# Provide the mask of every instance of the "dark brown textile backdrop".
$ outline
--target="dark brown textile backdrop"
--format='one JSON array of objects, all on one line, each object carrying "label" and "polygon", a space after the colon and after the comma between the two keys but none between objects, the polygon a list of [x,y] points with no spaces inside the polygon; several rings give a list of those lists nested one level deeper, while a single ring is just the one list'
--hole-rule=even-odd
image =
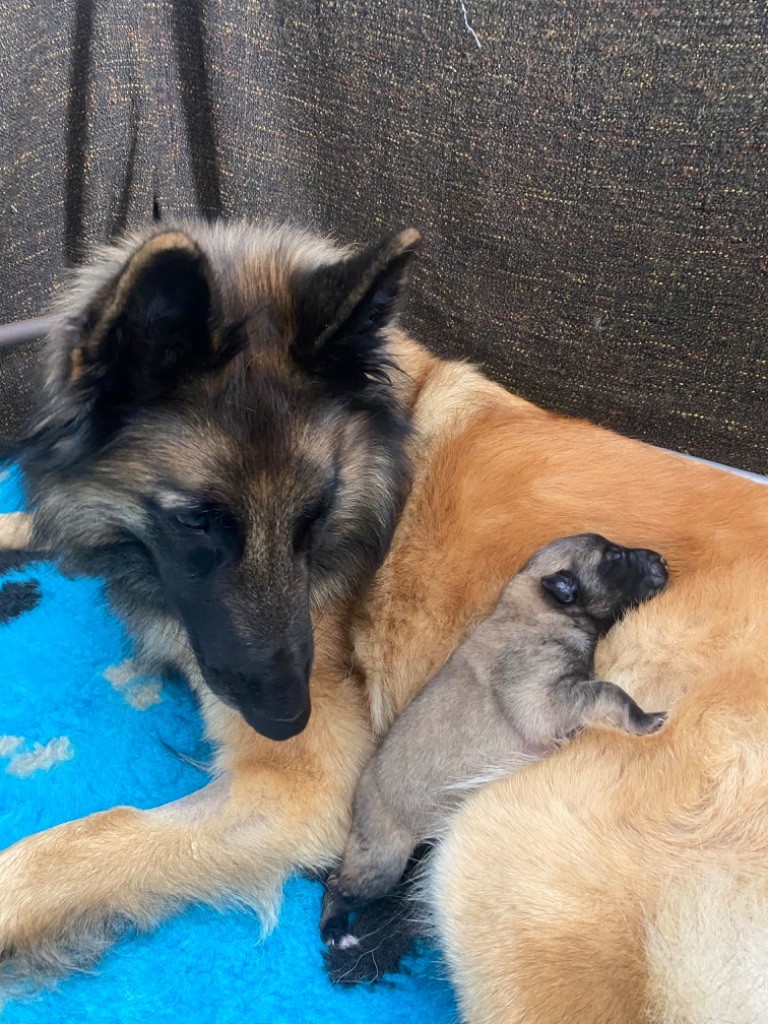
[{"label": "dark brown textile backdrop", "polygon": [[[402,225],[419,225],[426,238],[408,321],[436,351],[468,355],[513,390],[556,410],[581,415],[660,444],[759,471],[768,470],[768,368],[766,210],[768,199],[768,16],[765,0],[464,0],[316,0],[0,0],[0,194],[3,240],[0,273],[0,322],[38,314],[84,247],[160,212],[296,219],[332,232],[345,241],[366,240]],[[34,385],[28,357],[0,357],[0,432],[12,434]]]}]

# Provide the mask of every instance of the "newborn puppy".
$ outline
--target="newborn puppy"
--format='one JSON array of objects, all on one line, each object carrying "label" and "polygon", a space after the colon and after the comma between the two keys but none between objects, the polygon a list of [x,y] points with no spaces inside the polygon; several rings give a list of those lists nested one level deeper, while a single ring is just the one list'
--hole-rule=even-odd
[{"label": "newborn puppy", "polygon": [[390,891],[399,883],[415,845],[438,834],[440,823],[468,791],[465,782],[490,769],[540,757],[578,729],[601,720],[638,736],[653,733],[665,723],[665,712],[645,713],[622,688],[595,677],[594,654],[598,640],[625,611],[660,592],[669,580],[663,556],[649,550],[624,548],[592,533],[557,540],[540,550],[504,588],[492,614],[481,622],[393,725],[362,774],[354,797],[353,821],[338,874],[328,880],[320,928],[326,943],[348,949],[356,943],[347,926],[347,912]]}]

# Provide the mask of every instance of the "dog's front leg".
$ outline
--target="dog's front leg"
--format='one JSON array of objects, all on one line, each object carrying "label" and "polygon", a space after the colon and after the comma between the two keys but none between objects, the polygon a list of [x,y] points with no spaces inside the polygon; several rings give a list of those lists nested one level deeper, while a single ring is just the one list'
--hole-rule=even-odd
[{"label": "dog's front leg", "polygon": [[32,513],[18,512],[0,514],[0,550],[8,550],[13,551],[26,550],[31,546],[33,518]]},{"label": "dog's front leg", "polygon": [[124,927],[146,928],[185,902],[245,903],[254,907],[268,926],[275,921],[280,885],[291,869],[328,867],[343,846],[354,784],[371,742],[367,719],[359,697],[340,680],[331,699],[316,699],[311,723],[302,735],[281,745],[260,738],[232,713],[220,777],[196,794],[147,812],[122,806],[30,836],[0,854],[0,979],[4,972],[16,977],[64,970],[93,961]]}]

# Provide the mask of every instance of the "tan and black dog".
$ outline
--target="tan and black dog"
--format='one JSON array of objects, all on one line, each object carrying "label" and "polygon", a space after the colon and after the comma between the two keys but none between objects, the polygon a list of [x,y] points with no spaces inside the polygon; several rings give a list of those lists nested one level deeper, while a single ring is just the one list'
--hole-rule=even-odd
[{"label": "tan and black dog", "polygon": [[533,407],[462,363],[438,360],[394,325],[398,291],[418,235],[411,230],[358,253],[295,229],[191,223],[151,228],[97,254],[69,287],[49,343],[47,382],[21,454],[33,518],[0,520],[0,543],[51,548],[71,571],[100,575],[147,660],[180,668],[197,690],[216,757],[214,780],[200,792],[159,809],[113,808],[20,840],[0,855],[0,974],[18,975],[92,961],[126,924],[145,929],[187,901],[250,903],[268,923],[276,919],[281,882],[294,870],[332,867],[344,848],[355,784],[376,743],[536,550],[557,537],[589,531],[665,552],[674,582],[662,595],[628,614],[597,647],[596,668],[644,706],[673,708],[668,725],[650,738],[591,728],[548,758],[470,795],[437,850],[430,885],[434,915],[465,1018],[473,1024],[622,1024],[768,1020],[764,965],[768,902],[768,489]]}]

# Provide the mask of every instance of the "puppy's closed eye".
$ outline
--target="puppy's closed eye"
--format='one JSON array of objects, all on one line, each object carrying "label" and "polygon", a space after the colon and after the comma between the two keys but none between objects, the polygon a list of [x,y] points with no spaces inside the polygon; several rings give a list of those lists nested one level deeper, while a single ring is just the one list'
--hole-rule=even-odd
[{"label": "puppy's closed eye", "polygon": [[566,569],[549,575],[542,578],[541,583],[545,590],[552,595],[557,602],[565,605],[574,603],[579,595],[579,585],[575,575]]}]

